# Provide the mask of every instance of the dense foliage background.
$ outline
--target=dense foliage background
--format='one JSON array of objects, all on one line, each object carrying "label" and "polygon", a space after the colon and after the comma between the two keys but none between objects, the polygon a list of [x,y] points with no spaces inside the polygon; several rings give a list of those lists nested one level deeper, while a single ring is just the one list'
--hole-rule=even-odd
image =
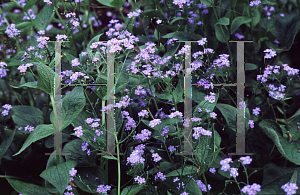
[{"label": "dense foliage background", "polygon": [[[299,74],[300,24],[300,0],[249,1],[245,0],[160,0],[128,1],[122,0],[77,0],[73,1],[45,0],[3,1],[0,8],[0,171],[1,194],[43,195],[48,194],[168,194],[299,194],[300,178],[300,78]],[[115,101],[114,105],[116,153],[124,155],[98,155],[107,151],[107,111],[112,108],[107,102],[107,53],[113,53],[115,68]],[[223,83],[237,83],[237,57],[236,44],[230,41],[254,41],[245,45],[245,104],[238,104],[236,87],[212,85]],[[63,40],[61,53],[62,127],[59,127],[54,102],[55,64],[55,45],[54,40]],[[246,153],[255,153],[250,156],[227,155],[236,152],[236,109],[244,109]],[[192,121],[186,120],[184,110],[185,97],[184,78],[190,70],[192,76]],[[193,152],[202,155],[174,155],[184,151],[184,129],[189,124],[193,126],[191,134]],[[62,132],[62,152],[72,155],[55,156],[54,145],[54,134],[57,130]],[[185,58],[191,54],[191,69],[185,70]],[[182,41],[194,41],[190,48]],[[106,44],[111,44],[113,48],[108,49]]]}]

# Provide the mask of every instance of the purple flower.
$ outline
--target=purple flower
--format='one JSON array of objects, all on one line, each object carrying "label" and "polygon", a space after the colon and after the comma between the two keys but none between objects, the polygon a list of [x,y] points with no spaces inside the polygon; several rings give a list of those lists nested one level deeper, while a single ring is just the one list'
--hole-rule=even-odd
[{"label": "purple flower", "polygon": [[171,153],[177,150],[176,149],[174,146],[170,145],[168,148],[168,149],[170,152]]},{"label": "purple flower", "polygon": [[261,111],[259,107],[255,107],[257,108],[253,109],[253,114],[257,116],[259,113],[259,111]]},{"label": "purple flower", "polygon": [[214,168],[210,168],[209,170],[211,173],[215,173],[216,171],[217,170],[213,167]]},{"label": "purple flower", "polygon": [[165,174],[164,176],[163,173],[159,172],[155,175],[155,179],[156,181],[159,177],[162,181],[166,180]]},{"label": "purple flower", "polygon": [[149,136],[151,136],[152,132],[146,129],[145,129],[141,131],[141,133],[134,136],[134,139],[137,140],[145,141],[145,140],[149,139]]},{"label": "purple flower", "polygon": [[134,178],[135,182],[136,182],[140,184],[146,183],[145,182],[145,178],[140,177],[142,176],[137,176]]},{"label": "purple flower", "polygon": [[77,126],[79,127],[74,128],[75,134],[78,138],[79,137],[83,135],[82,128],[82,126]]},{"label": "purple flower", "polygon": [[154,159],[153,161],[157,162],[161,160],[162,159],[159,155],[158,153],[153,153],[152,156]]},{"label": "purple flower", "polygon": [[102,193],[107,194],[107,191],[111,189],[111,186],[107,185],[105,186],[102,184],[97,187],[97,191],[98,193]]},{"label": "purple flower", "polygon": [[158,24],[159,24],[163,21],[159,19],[155,22]]},{"label": "purple flower", "polygon": [[81,148],[82,148],[82,152],[83,151],[87,150],[87,148],[89,145],[87,141],[83,142]]},{"label": "purple flower", "polygon": [[161,123],[161,120],[159,119],[155,119],[151,121],[150,120],[149,126],[152,127],[152,128]]},{"label": "purple flower", "polygon": [[77,170],[73,168],[69,171],[69,175],[73,177],[74,176],[76,175],[77,171]]},{"label": "purple flower", "polygon": [[78,62],[79,58],[74,58],[76,59],[72,60],[72,67],[80,65],[80,62]]},{"label": "purple flower", "polygon": [[21,31],[15,28],[15,24],[10,24],[12,25],[8,25],[6,29],[5,33],[8,34],[9,37],[13,37],[19,35]]},{"label": "purple flower", "polygon": [[250,124],[250,127],[253,128],[254,128],[254,121],[253,120],[249,120],[248,124]]},{"label": "purple flower", "polygon": [[296,193],[296,191],[298,188],[296,184],[295,183],[291,183],[289,182],[285,184],[280,188],[283,189],[286,193],[287,191],[287,195],[291,195]]},{"label": "purple flower", "polygon": [[210,117],[214,118],[215,119],[217,115],[215,112],[211,112],[213,113],[210,113]]},{"label": "purple flower", "polygon": [[239,160],[244,162],[242,162],[244,165],[249,164],[252,162],[252,158],[251,160],[250,156],[245,156],[247,157],[240,157],[240,159]]},{"label": "purple flower", "polygon": [[255,6],[253,5],[257,6],[262,2],[259,0],[255,0],[257,1],[251,1],[249,5],[250,6]]},{"label": "purple flower", "polygon": [[237,171],[238,171],[238,168],[231,168],[230,176],[235,177],[239,175]]}]

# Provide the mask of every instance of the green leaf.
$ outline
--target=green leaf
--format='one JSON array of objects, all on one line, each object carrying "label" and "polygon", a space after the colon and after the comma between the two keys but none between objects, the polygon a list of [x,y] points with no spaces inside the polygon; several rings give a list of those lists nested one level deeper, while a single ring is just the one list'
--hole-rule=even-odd
[{"label": "green leaf", "polygon": [[34,22],[36,25],[39,31],[40,30],[45,30],[48,25],[51,21],[50,18],[52,18],[55,12],[54,11],[54,6],[52,5],[48,5],[44,6],[42,10],[39,13],[34,20]]},{"label": "green leaf", "polygon": [[157,29],[155,29],[154,34],[155,39],[158,40],[158,33]]},{"label": "green leaf", "polygon": [[16,131],[16,127],[15,129],[11,135],[5,139],[3,141],[0,146],[0,166],[1,164],[1,160],[5,154],[12,142]]},{"label": "green leaf", "polygon": [[174,91],[173,92],[175,99],[175,104],[178,104],[180,102],[184,102],[183,96],[184,90],[184,80],[183,75],[179,75],[178,78],[179,76],[179,81]]},{"label": "green leaf", "polygon": [[98,2],[104,5],[115,8],[120,9],[124,3],[126,1],[124,0],[97,0]]},{"label": "green leaf", "polygon": [[[276,50],[277,54],[282,52],[285,51],[289,51],[294,41],[295,37],[299,31],[300,29],[299,10],[294,10],[286,14],[285,12],[285,14],[284,18],[279,17],[279,19],[275,21],[275,25],[273,30],[269,30],[277,39],[280,43],[280,47],[276,46],[272,42],[268,41],[266,42],[268,47],[274,50]],[[267,19],[266,22],[268,23]]]},{"label": "green leaf", "polygon": [[90,156],[87,155],[87,151],[82,151],[82,147],[81,149],[82,144],[82,140],[78,139],[76,139],[72,141],[67,143],[64,147],[63,149],[63,153],[71,153],[71,155],[65,155],[66,161],[76,161],[77,163],[77,167],[89,167],[96,166],[95,161],[96,163],[96,154],[95,152],[91,152]]},{"label": "green leaf", "polygon": [[38,88],[44,91],[50,95],[53,95],[54,91],[54,80],[55,72],[49,67],[44,64],[40,63],[33,63],[37,66],[38,78],[38,82],[37,84]]},{"label": "green leaf", "polygon": [[228,19],[230,18],[224,17],[222,18],[220,18],[218,22],[215,24],[225,25],[229,25],[230,20]]},{"label": "green leaf", "polygon": [[186,184],[185,189],[186,187],[186,192],[192,195],[202,195],[202,191],[201,190],[197,184],[197,183],[192,180],[191,180]]},{"label": "green leaf", "polygon": [[[93,193],[95,193],[95,191],[99,185],[104,184],[104,171],[102,168],[98,167],[77,167],[77,175],[80,176],[80,177],[82,181],[81,181],[76,177],[74,177],[74,181],[73,182],[77,187],[86,192]],[[94,179],[97,177],[99,177],[99,179]],[[88,187],[86,186],[87,184],[88,186]],[[90,188],[91,190],[88,189]]]},{"label": "green leaf", "polygon": [[185,19],[184,17],[176,17],[169,23],[171,24],[177,21]]},{"label": "green leaf", "polygon": [[[222,25],[216,24],[214,25],[215,29],[215,34],[218,40],[223,43],[227,43],[229,39],[229,33],[227,27]],[[223,33],[222,31],[223,29]],[[225,37],[223,36],[225,35]],[[224,35],[223,34],[224,32]]]},{"label": "green leaf", "polygon": [[25,6],[24,5],[24,10],[27,11],[35,4],[37,0],[28,0]]},{"label": "green leaf", "polygon": [[253,70],[257,69],[257,65],[250,63],[246,63],[245,66],[245,71],[252,70]]},{"label": "green leaf", "polygon": [[197,173],[197,169],[198,169],[196,166],[188,165],[184,167],[183,172],[181,168],[178,169],[171,172],[167,174],[166,173],[166,177],[173,177],[183,175],[192,175],[196,173]]},{"label": "green leaf", "polygon": [[125,187],[121,193],[121,195],[134,195],[136,194],[143,189],[144,185],[130,185],[132,186],[127,186],[126,189]]},{"label": "green leaf", "polygon": [[[57,150],[53,151],[49,157],[48,162],[47,160],[46,170],[49,168],[53,166],[56,166],[57,165],[56,158],[56,151]],[[64,163],[65,161],[63,157],[63,155],[59,155],[59,157],[60,163]]]},{"label": "green leaf", "polygon": [[201,2],[209,7],[212,5],[212,0],[201,0]]},{"label": "green leaf", "polygon": [[6,178],[9,183],[14,189],[15,190],[19,193],[23,195],[51,195],[46,189],[46,188],[33,184],[24,182],[18,180]]},{"label": "green leaf", "polygon": [[19,86],[15,86],[9,85],[13,88],[22,88],[26,87],[33,88],[38,88],[37,85],[37,83],[33,82],[28,82],[24,84]]},{"label": "green leaf", "polygon": [[240,17],[237,17],[232,21],[231,26],[231,33],[235,32],[242,24],[248,23],[252,21],[252,19],[247,17],[242,16],[238,16]]},{"label": "green leaf", "polygon": [[297,181],[297,170],[295,170],[291,178],[290,183],[295,183],[296,185]]},{"label": "green leaf", "polygon": [[49,136],[53,134],[54,132],[54,126],[51,124],[44,124],[37,126],[30,134],[19,151],[15,154],[12,156],[15,156],[19,154],[23,151],[30,145],[34,142]]},{"label": "green leaf", "polygon": [[119,160],[117,158],[113,156],[103,155],[102,157],[107,159],[114,160]]},{"label": "green leaf", "polygon": [[[85,106],[86,102],[82,86],[76,86],[73,90],[62,99],[62,130],[63,130],[72,123],[79,114],[82,111]],[[54,125],[54,111],[52,111],[50,115],[50,120]]]},{"label": "green leaf", "polygon": [[237,113],[237,108],[234,107],[230,105],[226,104],[222,104],[218,103],[216,106],[220,111],[224,117],[226,121],[228,126],[234,131],[236,131],[237,125],[236,119]]},{"label": "green leaf", "polygon": [[22,60],[22,56],[24,56],[25,52],[26,51],[21,51],[19,52],[18,52],[16,56],[11,59],[11,61],[6,65],[9,66],[19,66],[25,63],[25,62],[20,61]]},{"label": "green leaf", "polygon": [[292,144],[290,143],[284,138],[280,134],[280,127],[276,122],[272,120],[267,119],[262,121],[261,121],[258,125],[267,136],[273,141],[276,146],[278,150],[282,155],[284,157],[291,162],[296,163],[294,164],[300,165],[300,158],[299,154],[298,149],[300,145],[300,140],[298,140]]},{"label": "green leaf", "polygon": [[40,176],[53,185],[60,193],[62,195],[68,185],[69,181],[70,181],[69,170],[70,170],[75,167],[77,163],[74,161],[66,161],[68,162],[61,163],[57,165],[51,167],[43,171],[40,175]]},{"label": "green leaf", "polygon": [[165,57],[172,56],[173,58],[174,55],[178,50],[180,46],[180,44],[179,43],[175,43],[175,46],[171,47],[163,56],[162,59],[167,58]]},{"label": "green leaf", "polygon": [[173,32],[163,36],[162,38],[176,38],[180,41],[193,41],[202,39],[202,36],[192,33],[187,33],[180,31],[178,32]]},{"label": "green leaf", "polygon": [[44,120],[43,119],[43,112],[37,108],[36,107],[28,106],[13,106],[12,110],[13,112],[12,118],[15,124],[17,124],[18,127],[25,127],[28,125],[35,127],[41,124],[43,124]]}]

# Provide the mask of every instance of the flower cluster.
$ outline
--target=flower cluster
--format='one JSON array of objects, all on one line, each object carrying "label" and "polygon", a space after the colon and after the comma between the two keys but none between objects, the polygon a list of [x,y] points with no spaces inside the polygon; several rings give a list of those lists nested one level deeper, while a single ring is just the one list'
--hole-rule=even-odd
[{"label": "flower cluster", "polygon": [[[202,192],[207,192],[206,185],[200,180],[196,180],[197,184],[198,185]],[[208,184],[208,189],[211,190],[211,186],[212,185]]]},{"label": "flower cluster", "polygon": [[268,12],[268,7],[266,4],[264,8],[263,9],[263,10],[268,13],[265,14],[269,17],[267,18],[270,19],[271,13],[271,11],[275,11],[275,10],[274,6],[270,6],[269,10]]},{"label": "flower cluster", "polygon": [[26,132],[28,130],[30,132],[34,131],[34,127],[27,125],[24,129]]},{"label": "flower cluster", "polygon": [[192,128],[194,129],[194,134],[192,136],[196,139],[198,139],[201,135],[201,134],[203,135],[212,136],[212,132],[208,130],[206,130],[202,127],[196,127]]},{"label": "flower cluster", "polygon": [[20,65],[17,69],[21,72],[20,73],[26,72],[27,68],[31,66],[33,66],[33,64],[31,63],[26,63],[28,64],[24,64]]},{"label": "flower cluster", "polygon": [[295,183],[291,183],[289,182],[285,184],[280,188],[283,189],[287,194],[285,195],[290,195],[295,194],[297,189],[298,189],[297,185]]},{"label": "flower cluster", "polygon": [[214,97],[215,93],[211,92],[210,91],[210,96],[207,95],[205,98],[205,100],[211,102],[209,103],[214,103],[215,101],[215,95]]},{"label": "flower cluster", "polygon": [[255,107],[257,108],[253,109],[253,113],[256,117],[258,115],[260,111],[261,111],[259,107]]},{"label": "flower cluster", "polygon": [[145,146],[144,144],[139,144],[141,145],[136,146],[130,156],[130,157],[127,158],[127,161],[126,166],[129,163],[131,163],[132,167],[133,166],[138,163],[142,163],[146,160],[141,156],[144,152]]},{"label": "flower cluster", "polygon": [[154,178],[155,182],[159,177],[162,181],[166,180],[165,174],[164,176],[162,172],[158,172],[155,176],[155,180]]},{"label": "flower cluster", "polygon": [[137,9],[135,13],[134,11],[127,14],[128,18],[132,18],[133,16],[137,16],[136,17],[140,15],[142,12],[142,10],[138,9],[138,11]]},{"label": "flower cluster", "polygon": [[106,186],[102,184],[103,185],[99,185],[97,188],[97,192],[100,193],[108,194],[107,193],[107,191],[111,189],[111,186],[107,185]]},{"label": "flower cluster", "polygon": [[230,166],[229,163],[231,162],[232,163],[233,162],[231,158],[227,158],[220,161],[221,166],[222,164],[221,170],[225,171],[226,172],[229,168],[230,170]]},{"label": "flower cluster", "polygon": [[6,29],[5,33],[8,34],[9,37],[14,37],[20,34],[21,31],[15,28],[15,24],[10,24],[12,25],[8,25]]},{"label": "flower cluster", "polygon": [[152,153],[152,158],[154,158],[153,161],[156,162],[160,161],[162,159],[159,155],[158,153]]},{"label": "flower cluster", "polygon": [[77,126],[79,127],[74,128],[75,134],[77,137],[81,137],[83,135],[82,126]]},{"label": "flower cluster", "polygon": [[2,111],[2,115],[4,116],[7,116],[9,114],[9,110],[13,107],[9,104],[6,104],[2,106],[5,110]]},{"label": "flower cluster", "polygon": [[246,193],[250,195],[250,194],[253,195],[251,194],[255,195],[257,191],[258,192],[262,190],[260,188],[262,187],[258,184],[254,183],[251,185],[247,185],[245,186],[240,190],[244,193]]},{"label": "flower cluster", "polygon": [[9,69],[5,69],[5,65],[6,66],[8,65],[4,62],[0,62],[0,78],[2,78],[6,76],[7,75],[7,71],[9,71]]},{"label": "flower cluster", "polygon": [[141,133],[134,136],[134,139],[137,140],[145,141],[145,140],[149,139],[149,136],[151,136],[152,132],[146,129],[145,129],[141,131]]},{"label": "flower cluster", "polygon": [[145,183],[145,178],[143,178],[140,176],[136,176],[134,179],[134,181],[138,183],[138,184],[142,184]]},{"label": "flower cluster", "polygon": [[249,5],[250,7],[251,5],[251,7],[255,5],[256,6],[257,6],[262,2],[259,0],[255,0],[257,1],[251,1]]}]

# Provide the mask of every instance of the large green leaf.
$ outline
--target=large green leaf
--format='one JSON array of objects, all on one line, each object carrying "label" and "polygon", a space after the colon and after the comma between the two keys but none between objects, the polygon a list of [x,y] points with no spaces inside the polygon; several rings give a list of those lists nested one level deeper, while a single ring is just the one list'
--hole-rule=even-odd
[{"label": "large green leaf", "polygon": [[15,154],[12,156],[15,156],[19,154],[27,148],[32,143],[41,139],[49,136],[53,134],[54,132],[54,126],[51,124],[44,124],[37,126],[30,134],[19,151]]},{"label": "large green leaf", "polygon": [[166,173],[166,177],[173,177],[183,175],[192,175],[196,173],[197,173],[197,169],[199,169],[195,166],[191,165],[188,165],[184,167],[182,171],[182,168],[180,168],[171,172],[167,174]]},{"label": "large green leaf", "polygon": [[134,195],[136,194],[143,189],[144,185],[134,185],[130,186],[127,186],[126,189],[125,187],[121,193],[121,195]]},{"label": "large green leaf", "polygon": [[225,17],[221,18],[220,18],[216,24],[225,25],[229,25],[229,21],[230,22],[229,18]]},{"label": "large green leaf", "polygon": [[42,63],[33,63],[37,66],[38,78],[38,82],[37,84],[38,88],[44,91],[50,95],[53,95],[54,91],[54,80],[55,72],[49,67]]},{"label": "large green leaf", "polygon": [[[296,35],[299,31],[300,29],[299,10],[294,10],[289,13],[285,13],[285,14],[284,18],[278,17],[278,18],[275,22],[275,26],[273,27],[275,28],[270,31],[277,39],[280,43],[280,47],[277,46],[270,41],[266,42],[268,47],[272,49],[275,49],[277,53],[279,53],[285,51],[289,51],[294,41]],[[269,23],[266,17],[265,19],[265,23]]]},{"label": "large green leaf", "polygon": [[219,41],[223,43],[227,43],[230,37],[227,27],[219,24],[216,24],[214,25],[215,29],[215,35]]},{"label": "large green leaf", "polygon": [[1,160],[8,149],[13,140],[16,130],[16,128],[11,135],[5,139],[3,141],[0,146],[0,166],[1,164]]},{"label": "large green leaf", "polygon": [[252,19],[247,17],[241,16],[239,17],[237,17],[232,21],[231,26],[231,33],[232,33],[238,29],[242,24],[248,23],[252,21]]},{"label": "large green leaf", "polygon": [[[64,130],[67,126],[71,124],[83,109],[85,106],[86,102],[85,97],[83,91],[83,87],[81,86],[76,86],[73,90],[62,99],[62,130]],[[50,116],[50,120],[54,125],[54,113],[53,110]]]},{"label": "large green leaf", "polygon": [[79,139],[76,139],[66,144],[63,149],[63,153],[71,153],[71,155],[65,155],[66,161],[76,161],[77,163],[77,167],[95,167],[96,165],[96,154],[95,152],[91,152],[90,156],[88,156],[87,151],[82,151],[82,148],[81,148],[83,141]]},{"label": "large green leaf", "polygon": [[65,191],[66,187],[67,187],[70,180],[69,171],[76,166],[77,162],[73,161],[66,161],[68,162],[61,163],[57,165],[52,166],[43,171],[40,175],[40,176],[53,185],[60,193],[61,194]]},{"label": "large green leaf", "polygon": [[[99,167],[78,167],[77,170],[77,175],[79,175],[80,176],[82,181],[80,181],[77,177],[76,179],[75,177],[73,182],[77,187],[86,192],[92,192],[85,186],[88,185],[89,185],[89,188],[93,190],[96,190],[99,185],[104,184],[104,170]],[[100,179],[96,179],[97,176]],[[84,182],[86,185],[85,185],[81,182]]]},{"label": "large green leaf", "polygon": [[218,103],[216,106],[220,111],[224,117],[226,121],[228,126],[234,131],[236,131],[237,125],[236,117],[237,115],[237,108],[236,108],[232,106],[231,105]]},{"label": "large green leaf", "polygon": [[34,184],[28,183],[13,179],[6,178],[9,183],[14,189],[15,190],[19,193],[23,195],[51,195],[51,193],[49,193],[45,187],[42,187]]},{"label": "large green leaf", "polygon": [[300,140],[298,140],[292,144],[280,135],[280,127],[276,122],[272,120],[267,119],[262,121],[258,124],[258,125],[267,136],[271,139],[272,139],[278,150],[282,155],[284,157],[288,160],[298,165],[300,165],[300,156],[298,151],[300,146]]},{"label": "large green leaf", "polygon": [[15,124],[17,124],[18,127],[26,127],[27,125],[35,127],[41,124],[43,124],[43,112],[37,108],[36,107],[28,106],[13,106],[12,110],[13,112],[12,118]]},{"label": "large green leaf", "polygon": [[[288,182],[291,182],[291,180],[295,181],[296,185],[299,186],[300,184],[300,180],[299,182],[300,177],[299,168],[291,167],[282,167],[278,166],[273,163],[268,163],[264,168],[263,176],[263,180],[262,184],[261,191],[256,194],[286,194],[282,188],[281,190],[281,186],[282,186]],[[297,194],[300,192],[296,191],[299,192],[295,194]]]},{"label": "large green leaf", "polygon": [[38,88],[37,85],[37,83],[33,82],[28,82],[26,83],[25,83],[19,86],[15,86],[9,85],[13,88],[26,88],[24,87],[33,88]]},{"label": "large green leaf", "polygon": [[202,36],[192,33],[187,33],[180,31],[178,32],[173,32],[163,36],[162,38],[176,38],[180,41],[194,41],[202,39]]},{"label": "large green leaf", "polygon": [[37,0],[28,0],[25,6],[24,5],[24,10],[27,11],[35,4]]},{"label": "large green leaf", "polygon": [[[21,57],[24,56],[25,52],[26,51],[22,51],[18,52],[16,56],[11,59],[11,61],[6,65],[9,66],[19,66],[23,64],[27,64],[23,61],[24,62],[20,61],[24,58]],[[18,29],[17,26],[16,28]]]},{"label": "large green leaf", "polygon": [[124,0],[97,0],[98,2],[104,5],[115,8],[120,9],[124,3],[126,1]]},{"label": "large green leaf", "polygon": [[45,30],[48,25],[51,21],[50,19],[52,18],[55,12],[54,11],[54,6],[52,5],[47,5],[45,6],[44,6],[42,10],[39,13],[34,20],[35,23],[39,31],[40,30]]}]

